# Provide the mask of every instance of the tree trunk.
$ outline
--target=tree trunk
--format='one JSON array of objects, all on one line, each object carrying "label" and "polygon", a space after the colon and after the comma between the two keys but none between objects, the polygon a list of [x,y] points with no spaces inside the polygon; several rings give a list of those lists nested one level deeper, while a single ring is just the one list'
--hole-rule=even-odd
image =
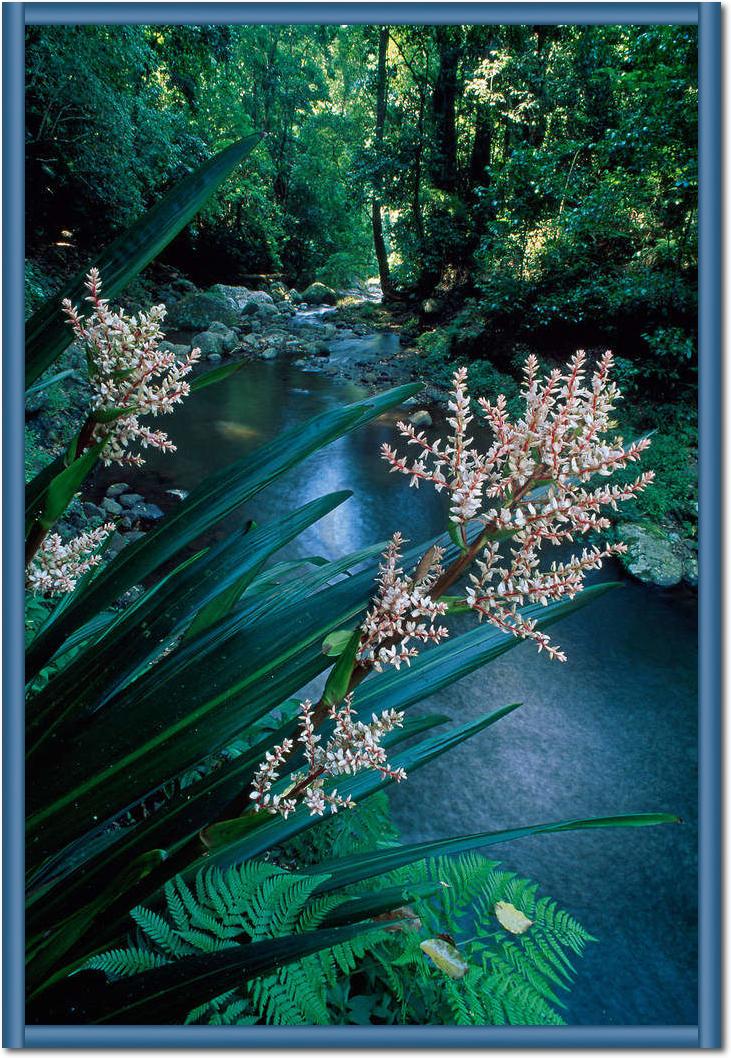
[{"label": "tree trunk", "polygon": [[436,26],[436,41],[440,59],[439,71],[433,92],[432,105],[438,150],[438,157],[434,181],[436,187],[448,192],[457,191],[457,144],[455,111],[457,92],[457,73],[460,54],[460,44],[451,27],[445,26]]},{"label": "tree trunk", "polygon": [[[386,110],[386,56],[389,33],[388,27],[380,27],[376,89],[376,110],[375,143],[376,154],[380,163],[382,157]],[[372,225],[375,255],[377,259],[381,286],[384,297],[390,293],[391,286],[388,259],[384,237],[381,210],[382,179],[379,173],[374,182],[374,195],[372,203]]]},{"label": "tree trunk", "polygon": [[490,181],[488,170],[491,162],[492,140],[492,126],[490,117],[481,109],[477,114],[475,121],[475,129],[469,169],[469,179],[470,187],[486,186]]}]

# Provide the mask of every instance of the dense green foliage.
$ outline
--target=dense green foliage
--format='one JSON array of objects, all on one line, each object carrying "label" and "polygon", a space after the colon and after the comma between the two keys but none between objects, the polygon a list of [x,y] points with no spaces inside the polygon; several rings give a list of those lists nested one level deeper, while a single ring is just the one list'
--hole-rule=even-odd
[{"label": "dense green foliage", "polygon": [[233,271],[283,271],[292,282],[320,277],[340,285],[373,267],[369,233],[369,195],[378,188],[394,276],[402,287],[479,297],[479,310],[497,327],[550,333],[568,328],[639,343],[648,362],[689,358],[685,350],[695,311],[696,173],[696,34],[691,26],[399,26],[388,29],[385,69],[385,113],[380,141],[375,140],[378,27],[288,26],[58,27],[28,29],[28,180],[40,192],[29,199],[29,245],[102,242],[140,212],[164,186],[224,143],[255,128],[268,134],[255,163],[226,187],[184,238],[188,271],[230,282]]}]

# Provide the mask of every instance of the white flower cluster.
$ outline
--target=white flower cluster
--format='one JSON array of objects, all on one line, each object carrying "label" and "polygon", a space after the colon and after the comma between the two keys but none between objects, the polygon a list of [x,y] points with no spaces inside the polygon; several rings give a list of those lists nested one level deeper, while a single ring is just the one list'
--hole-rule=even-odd
[{"label": "white flower cluster", "polygon": [[63,302],[63,308],[77,339],[86,350],[90,381],[93,389],[93,416],[96,420],[89,443],[107,440],[101,456],[106,466],[112,463],[141,465],[144,461],[140,454],[128,451],[131,443],[173,452],[175,447],[163,431],[151,429],[139,422],[139,416],[170,413],[191,391],[185,377],[200,358],[200,349],[193,349],[183,360],[178,360],[172,351],[158,348],[163,336],[161,324],[166,312],[162,304],[130,317],[121,310],[112,311],[101,295],[101,280],[97,269],[91,269],[86,282],[93,313],[87,318],[82,316],[67,298]]},{"label": "white flower cluster", "polygon": [[448,636],[447,628],[434,625],[434,619],[447,613],[447,605],[433,600],[428,593],[442,571],[439,563],[443,552],[438,548],[432,548],[411,579],[405,578],[399,563],[403,541],[401,534],[395,533],[384,554],[379,570],[376,595],[361,627],[363,633],[358,652],[358,662],[381,672],[384,665],[392,665],[399,669],[402,662],[410,665],[410,660],[418,654],[418,647],[409,644],[416,641],[437,643]]},{"label": "white flower cluster", "polygon": [[[401,433],[422,451],[416,460],[410,464],[386,444],[381,451],[393,470],[409,475],[413,486],[425,481],[450,492],[450,519],[459,526],[467,549],[466,524],[476,521],[481,528],[468,556],[477,560],[478,573],[472,575],[465,601],[483,617],[505,632],[532,640],[554,658],[566,659],[519,609],[529,603],[547,604],[563,597],[571,598],[582,588],[586,572],[600,567],[604,557],[624,551],[623,544],[585,550],[582,555],[542,571],[538,555],[544,541],[553,544],[573,541],[575,535],[609,527],[610,522],[600,511],[636,496],[653,480],[653,472],[643,473],[627,485],[584,487],[594,476],[606,477],[638,460],[651,441],[644,438],[625,447],[620,436],[607,436],[619,391],[609,377],[613,361],[610,351],[602,356],[589,380],[586,376],[586,356],[580,350],[563,370],[557,369],[540,379],[536,357],[530,356],[525,363],[523,393],[525,412],[515,423],[508,418],[504,395],[493,404],[481,398],[479,404],[495,438],[485,453],[476,449],[466,431],[472,420],[464,367],[455,372],[448,422],[454,431],[442,449],[408,424],[398,423]],[[500,556],[499,540],[511,539],[510,556]]]},{"label": "white flower cluster", "polygon": [[383,777],[401,781],[407,776],[402,768],[390,768],[382,739],[387,733],[403,725],[403,714],[390,709],[379,716],[373,714],[370,723],[359,721],[352,705],[352,696],[348,696],[341,705],[330,707],[329,716],[334,723],[333,732],[325,743],[315,729],[314,708],[309,699],[301,703],[300,730],[296,742],[302,745],[307,769],[292,773],[289,787],[281,793],[272,793],[271,788],[280,775],[280,769],[295,749],[295,740],[287,739],[267,753],[255,775],[251,795],[256,812],[264,810],[272,814],[281,814],[285,819],[302,802],[312,815],[322,815],[328,805],[333,814],[341,808],[353,808],[355,804],[350,796],[342,798],[335,788],[326,792],[324,785],[327,778],[352,774],[365,769],[379,771]]},{"label": "white flower cluster", "polygon": [[58,533],[53,533],[45,538],[26,572],[26,583],[28,588],[38,593],[51,594],[69,593],[75,589],[78,579],[101,561],[100,555],[94,553],[110,533],[114,531],[114,524],[108,523],[89,532],[82,534],[65,543]]}]

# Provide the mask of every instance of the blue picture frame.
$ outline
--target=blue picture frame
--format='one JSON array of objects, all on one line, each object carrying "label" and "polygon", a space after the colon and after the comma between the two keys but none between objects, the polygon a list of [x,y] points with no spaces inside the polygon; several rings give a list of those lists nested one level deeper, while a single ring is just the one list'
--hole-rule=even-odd
[{"label": "blue picture frame", "polygon": [[[372,1048],[597,1047],[716,1048],[721,1045],[721,943],[718,926],[721,895],[721,569],[721,95],[721,3],[685,3],[520,3],[159,3],[17,3],[3,3],[3,67],[4,219],[3,328],[4,547],[3,732],[3,845],[5,868],[3,903],[3,1045],[9,1048],[233,1047]],[[691,1026],[441,1027],[250,1027],[156,1026],[107,1027],[25,1026],[23,974],[24,802],[22,513],[23,509],[23,329],[24,169],[23,60],[25,24],[61,23],[155,23],[173,23],[329,23],[567,23],[698,24],[699,34],[699,254],[700,472],[699,695],[699,855],[699,1024]]]}]

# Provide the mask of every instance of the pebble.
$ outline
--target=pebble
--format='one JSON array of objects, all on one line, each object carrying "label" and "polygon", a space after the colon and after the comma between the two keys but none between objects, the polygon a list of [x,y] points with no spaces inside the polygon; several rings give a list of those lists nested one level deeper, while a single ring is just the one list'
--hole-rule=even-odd
[{"label": "pebble", "polygon": [[106,496],[108,497],[115,498],[124,493],[129,491],[130,487],[127,483],[113,483],[106,490]]},{"label": "pebble", "polygon": [[181,501],[187,498],[189,493],[186,489],[167,489],[165,493]]},{"label": "pebble", "polygon": [[101,505],[103,510],[109,514],[115,516],[121,515],[123,509],[121,505],[114,499],[108,497],[103,500]]},{"label": "pebble", "polygon": [[128,513],[130,518],[134,520],[153,521],[158,520],[164,517],[163,511],[157,505],[146,503],[140,503],[129,509]]}]

